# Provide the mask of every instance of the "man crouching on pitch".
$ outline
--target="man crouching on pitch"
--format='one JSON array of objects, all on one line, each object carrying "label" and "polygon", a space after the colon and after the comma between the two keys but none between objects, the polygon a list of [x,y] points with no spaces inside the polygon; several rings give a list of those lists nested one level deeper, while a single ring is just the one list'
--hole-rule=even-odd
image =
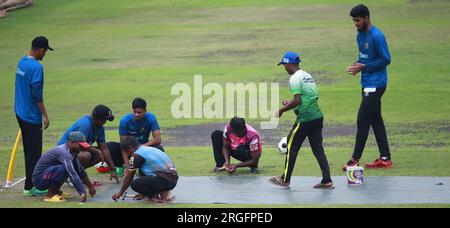
[{"label": "man crouching on pitch", "polygon": [[282,101],[283,107],[275,114],[277,118],[281,117],[283,113],[293,109],[297,117],[296,121],[288,137],[288,151],[285,163],[285,169],[282,177],[274,177],[269,180],[272,184],[284,187],[289,187],[292,174],[298,153],[306,137],[308,137],[313,153],[317,160],[322,171],[323,178],[321,182],[313,187],[320,188],[330,189],[334,188],[333,183],[331,179],[329,165],[323,148],[322,141],[323,115],[318,104],[318,93],[314,79],[306,72],[300,69],[299,64],[301,61],[299,55],[293,52],[287,52],[278,65],[284,65],[286,71],[291,77],[289,83],[289,88],[293,96],[293,100],[289,101]]},{"label": "man crouching on pitch", "polygon": [[[158,203],[168,203],[174,200],[174,196],[171,195],[170,190],[174,189],[178,180],[178,174],[175,166],[167,154],[156,148],[140,145],[136,138],[132,136],[127,136],[121,143],[121,150],[131,157],[129,161],[129,171],[126,171],[125,177],[120,191],[111,197],[115,201],[122,197],[130,185],[132,189],[138,193],[134,198],[137,199],[144,199],[146,196],[151,202]],[[133,180],[137,170],[139,170],[140,177],[135,180]]]},{"label": "man crouching on pitch", "polygon": [[[253,128],[250,125],[246,124],[243,118],[234,117],[224,129],[224,131],[215,130],[211,135],[214,156],[216,165],[212,172],[216,172],[225,170],[231,173],[235,172],[237,168],[244,167],[249,167],[252,174],[259,174],[258,164],[262,153],[262,147],[259,133]],[[232,157],[242,162],[234,165],[230,163],[230,157]]]},{"label": "man crouching on pitch", "polygon": [[83,183],[88,187],[90,196],[95,196],[96,190],[91,182],[80,161],[77,155],[81,152],[81,148],[85,148],[90,146],[86,141],[85,136],[79,131],[69,133],[67,142],[50,150],[40,158],[34,170],[32,179],[35,187],[40,190],[44,190],[48,189],[47,197],[43,200],[46,202],[57,203],[64,202],[73,196],[60,190],[63,183],[69,178],[75,189],[80,195],[80,201],[84,203],[87,199],[87,195]]}]

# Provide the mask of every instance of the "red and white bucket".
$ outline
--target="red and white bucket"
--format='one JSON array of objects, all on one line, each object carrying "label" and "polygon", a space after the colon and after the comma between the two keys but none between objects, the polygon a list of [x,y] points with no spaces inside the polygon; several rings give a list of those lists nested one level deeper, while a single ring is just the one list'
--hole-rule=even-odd
[{"label": "red and white bucket", "polygon": [[111,171],[107,164],[105,162],[101,162],[97,164],[95,165],[97,166],[95,166],[98,173],[109,173]]}]

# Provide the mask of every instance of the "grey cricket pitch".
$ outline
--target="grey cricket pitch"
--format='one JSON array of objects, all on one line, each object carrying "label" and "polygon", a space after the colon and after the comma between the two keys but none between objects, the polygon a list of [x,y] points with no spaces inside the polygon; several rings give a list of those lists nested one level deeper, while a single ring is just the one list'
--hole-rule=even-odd
[{"label": "grey cricket pitch", "polygon": [[[176,197],[175,203],[214,204],[427,204],[450,203],[450,177],[366,177],[363,185],[355,186],[348,186],[346,176],[333,177],[336,189],[330,190],[313,189],[312,186],[321,180],[317,177],[293,177],[291,181],[291,187],[287,189],[275,186],[268,182],[269,177],[245,176],[230,176],[228,177],[181,177],[177,186],[173,191]],[[121,187],[116,184],[104,184],[103,189],[99,191],[96,197],[89,200],[93,202],[113,202],[111,196]],[[123,202],[140,202],[127,198]],[[134,193],[129,187],[128,194]]]}]

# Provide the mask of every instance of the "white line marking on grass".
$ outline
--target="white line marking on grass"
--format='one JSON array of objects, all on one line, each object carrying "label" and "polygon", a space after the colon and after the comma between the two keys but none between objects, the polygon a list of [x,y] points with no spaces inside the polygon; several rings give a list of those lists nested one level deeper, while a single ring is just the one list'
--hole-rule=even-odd
[{"label": "white line marking on grass", "polygon": [[2,187],[0,190],[0,192],[3,192],[5,190],[13,187],[26,179],[25,177],[21,179],[7,187]]}]

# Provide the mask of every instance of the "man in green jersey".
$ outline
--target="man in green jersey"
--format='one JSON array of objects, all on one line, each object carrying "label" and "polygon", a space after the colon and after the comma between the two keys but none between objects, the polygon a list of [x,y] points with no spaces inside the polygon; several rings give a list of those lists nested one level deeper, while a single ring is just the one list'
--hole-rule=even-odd
[{"label": "man in green jersey", "polygon": [[283,107],[275,114],[277,118],[281,117],[283,113],[293,109],[297,117],[296,121],[288,137],[288,151],[285,162],[285,169],[281,177],[274,177],[269,180],[272,184],[284,187],[289,187],[292,174],[298,153],[306,137],[308,137],[310,145],[322,171],[323,178],[321,182],[313,187],[318,188],[333,189],[334,187],[331,179],[329,165],[322,144],[323,115],[318,104],[318,93],[314,79],[306,72],[300,69],[299,64],[301,61],[297,53],[291,52],[287,52],[278,65],[284,65],[286,71],[291,77],[289,83],[289,88],[293,96],[293,100],[282,102]]}]

